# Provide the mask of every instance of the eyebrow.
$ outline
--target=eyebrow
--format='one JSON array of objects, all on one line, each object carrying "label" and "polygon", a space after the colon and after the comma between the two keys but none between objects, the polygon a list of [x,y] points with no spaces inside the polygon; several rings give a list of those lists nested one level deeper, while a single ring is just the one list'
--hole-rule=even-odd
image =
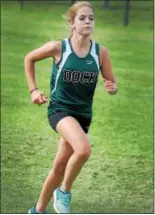
[{"label": "eyebrow", "polygon": [[[79,16],[88,16],[83,14],[82,14]],[[92,15],[87,15],[90,16],[94,17],[93,13]]]}]

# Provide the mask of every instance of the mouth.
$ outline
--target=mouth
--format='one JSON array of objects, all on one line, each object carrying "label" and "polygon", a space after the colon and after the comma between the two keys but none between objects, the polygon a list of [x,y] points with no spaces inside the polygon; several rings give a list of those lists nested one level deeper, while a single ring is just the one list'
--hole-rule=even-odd
[{"label": "mouth", "polygon": [[93,29],[89,26],[85,27],[83,28],[85,29]]}]

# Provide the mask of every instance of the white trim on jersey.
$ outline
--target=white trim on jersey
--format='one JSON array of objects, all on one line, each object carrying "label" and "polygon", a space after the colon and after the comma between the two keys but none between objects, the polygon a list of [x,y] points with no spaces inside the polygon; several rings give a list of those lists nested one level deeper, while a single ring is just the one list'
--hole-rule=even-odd
[{"label": "white trim on jersey", "polygon": [[99,56],[96,54],[96,48],[95,43],[96,42],[92,41],[92,47],[90,53],[94,59],[97,65],[98,70],[100,70],[99,60]]},{"label": "white trim on jersey", "polygon": [[63,52],[62,60],[59,65],[59,69],[57,73],[55,82],[55,86],[52,92],[53,93],[54,93],[57,87],[59,77],[61,73],[63,67],[67,59],[71,53],[72,52],[68,42],[68,39],[65,39],[66,47],[66,49],[64,53]]}]

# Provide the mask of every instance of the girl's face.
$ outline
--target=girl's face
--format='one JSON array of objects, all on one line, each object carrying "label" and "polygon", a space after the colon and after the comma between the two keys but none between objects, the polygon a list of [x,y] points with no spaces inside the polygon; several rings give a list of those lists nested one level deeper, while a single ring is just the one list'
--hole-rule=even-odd
[{"label": "girl's face", "polygon": [[94,24],[94,14],[91,8],[85,6],[80,9],[79,10],[75,18],[73,23],[71,24],[71,28],[79,34],[84,36],[88,36],[93,32]]}]

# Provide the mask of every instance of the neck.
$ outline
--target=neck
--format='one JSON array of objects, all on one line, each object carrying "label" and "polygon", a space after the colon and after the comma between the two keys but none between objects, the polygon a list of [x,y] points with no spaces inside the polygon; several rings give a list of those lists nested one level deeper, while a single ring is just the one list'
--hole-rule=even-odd
[{"label": "neck", "polygon": [[90,37],[88,36],[84,36],[86,37],[79,35],[73,34],[73,36],[71,38],[72,43],[77,45],[77,46],[81,48],[82,47],[87,47],[90,43]]}]

